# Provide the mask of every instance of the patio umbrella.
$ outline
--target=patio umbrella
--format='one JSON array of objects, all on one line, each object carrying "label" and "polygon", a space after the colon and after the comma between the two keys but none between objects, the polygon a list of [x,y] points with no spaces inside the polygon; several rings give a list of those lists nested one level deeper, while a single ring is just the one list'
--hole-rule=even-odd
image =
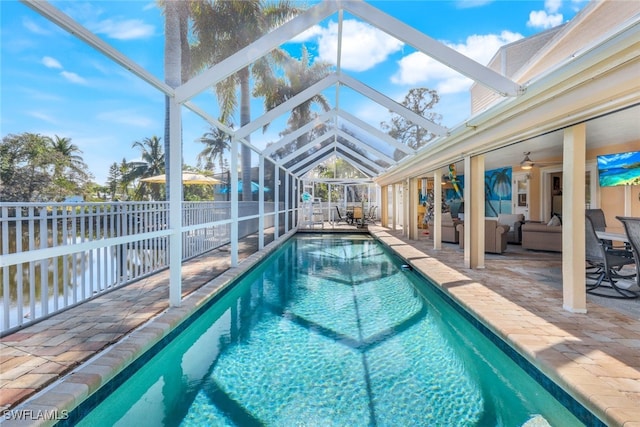
[{"label": "patio umbrella", "polygon": [[[251,184],[251,189],[252,193],[255,193],[259,191],[260,187],[258,183],[252,181]],[[238,192],[242,194],[242,180],[238,180]],[[230,186],[228,186],[220,191],[222,192],[220,193],[226,193],[230,191]],[[270,190],[269,188],[265,186],[264,189],[265,192],[269,192]]]},{"label": "patio umbrella", "polygon": [[[221,184],[223,181],[197,173],[191,172],[182,172],[182,181],[184,185],[208,185]],[[165,173],[160,175],[154,176],[141,179],[140,182],[151,183],[162,183],[162,184],[166,182],[166,177]]]}]

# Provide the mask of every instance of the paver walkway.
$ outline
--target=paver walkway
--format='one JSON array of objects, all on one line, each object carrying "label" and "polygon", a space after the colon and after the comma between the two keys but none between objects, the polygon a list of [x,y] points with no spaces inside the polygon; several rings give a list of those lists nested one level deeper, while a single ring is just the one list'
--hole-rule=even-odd
[{"label": "paver walkway", "polygon": [[[101,350],[114,343],[150,319],[168,308],[169,288],[169,269],[113,291],[0,339],[0,410],[7,410],[59,378]],[[223,247],[182,264],[182,293],[184,297],[230,268],[228,247]],[[257,238],[249,237],[239,245],[239,260],[244,259],[257,250]]]}]

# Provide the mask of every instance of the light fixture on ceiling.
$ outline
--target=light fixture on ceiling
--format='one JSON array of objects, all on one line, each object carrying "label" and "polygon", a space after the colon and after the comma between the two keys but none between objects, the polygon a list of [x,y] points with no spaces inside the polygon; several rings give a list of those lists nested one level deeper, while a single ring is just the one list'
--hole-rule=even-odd
[{"label": "light fixture on ceiling", "polygon": [[524,152],[524,158],[520,163],[521,168],[524,170],[529,170],[533,168],[534,162],[529,158],[530,152]]}]

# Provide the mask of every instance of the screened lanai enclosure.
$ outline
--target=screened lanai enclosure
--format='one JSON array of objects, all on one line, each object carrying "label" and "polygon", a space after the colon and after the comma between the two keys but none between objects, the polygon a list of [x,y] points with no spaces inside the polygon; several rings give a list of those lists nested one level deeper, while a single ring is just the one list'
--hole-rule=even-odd
[{"label": "screened lanai enclosure", "polygon": [[[146,201],[117,200],[100,203],[4,203],[2,209],[3,250],[2,264],[4,301],[3,332],[7,333],[102,293],[221,246],[230,244],[230,265],[238,265],[238,246],[250,238],[257,238],[256,250],[300,227],[314,227],[314,221],[332,225],[352,209],[360,209],[360,216],[375,221],[391,210],[382,208],[382,194],[374,179],[395,165],[416,154],[419,141],[401,141],[346,106],[355,102],[366,103],[369,108],[405,120],[429,139],[445,136],[448,128],[419,114],[392,98],[384,89],[353,77],[349,71],[355,69],[341,43],[345,26],[361,25],[385,39],[444,61],[463,75],[477,79],[509,97],[518,95],[520,86],[364,2],[320,2],[303,11],[296,3],[275,18],[255,17],[257,30],[234,42],[220,42],[224,29],[206,32],[195,10],[188,10],[188,2],[168,2],[164,5],[165,29],[164,71],[156,66],[164,60],[158,52],[151,66],[143,67],[83,23],[78,11],[64,3],[26,1],[21,4],[38,13],[41,25],[55,24],[74,36],[68,42],[82,50],[86,46],[99,51],[113,71],[119,65],[151,88],[157,101],[165,101],[168,113],[165,128],[166,201],[149,199],[157,187],[148,184]],[[203,160],[204,168],[222,183],[214,185],[212,201],[185,201],[183,195],[191,189],[180,182],[185,150],[195,144],[204,144],[214,154]],[[305,46],[291,41],[313,27],[337,28],[334,57],[328,61],[312,63]],[[171,304],[180,305],[180,268],[171,268]],[[132,77],[117,70],[110,84],[130,84]],[[77,102],[93,94],[89,87],[75,97]],[[8,230],[15,232],[15,245],[9,243]],[[180,66],[185,57],[190,59],[190,70]],[[187,27],[179,18],[189,14]],[[196,128],[201,135],[188,140]],[[241,108],[225,109],[231,102]]]},{"label": "screened lanai enclosure", "polygon": [[[325,1],[305,5],[292,1],[280,10],[278,2],[160,2],[135,13],[152,13],[161,24],[162,50],[150,44],[146,56],[133,59],[128,45],[88,19],[73,2],[24,1],[2,7],[32,13],[31,24],[55,33],[63,30],[70,63],[90,65],[101,72],[100,78],[85,80],[50,60],[47,67],[79,83],[71,96],[79,106],[77,133],[86,132],[100,120],[116,128],[136,119],[143,99],[153,102],[151,111],[161,140],[166,184],[130,183],[140,197],[134,200],[118,189],[118,197],[97,202],[55,201],[35,185],[27,200],[18,193],[1,207],[2,335],[7,334],[74,305],[164,269],[170,268],[170,304],[181,305],[181,262],[226,246],[230,267],[239,265],[238,248],[253,244],[256,251],[303,228],[332,227],[347,213],[393,228],[400,227],[406,235],[415,239],[424,199],[431,190],[436,214],[432,222],[438,230],[441,194],[454,164],[468,185],[458,191],[465,207],[466,239],[477,239],[484,212],[484,170],[520,164],[523,151],[554,158],[565,172],[582,176],[580,151],[562,149],[582,137],[567,132],[588,123],[589,143],[594,148],[633,141],[637,110],[637,13],[619,7],[616,12],[636,17],[593,38],[566,48],[545,68],[521,60],[519,74],[494,65],[486,66],[394,17],[395,2]],[[425,60],[425,70],[435,67],[467,82],[473,97],[456,115],[441,116],[438,106],[452,101],[445,91],[399,89],[391,83],[399,77],[386,66],[400,63],[400,57]],[[182,172],[192,167],[219,181],[210,187],[200,188],[181,182]],[[124,146],[116,141],[94,138],[97,157]],[[387,52],[383,59],[359,54],[370,46],[384,46]],[[41,77],[24,69],[22,87],[34,86]],[[464,255],[473,267],[482,265],[482,250],[472,257],[467,243]],[[416,13],[428,16],[430,2],[410,2]],[[3,87],[3,96],[22,99],[19,88]],[[126,91],[130,97],[115,104],[110,92]],[[91,114],[92,104],[104,105],[110,113]],[[607,8],[611,2],[595,2],[586,9]],[[258,5],[264,9],[233,9],[242,5]],[[566,186],[564,203],[572,204],[571,193]],[[143,136],[132,134],[123,149]],[[12,187],[4,183],[2,190],[5,198]],[[43,29],[39,44],[48,45]],[[386,72],[386,84],[375,78]],[[86,59],[97,51],[100,59]],[[569,24],[557,31],[572,31]],[[246,30],[229,38],[239,28]],[[588,23],[588,12],[580,16]],[[434,245],[440,245],[436,231]]]}]

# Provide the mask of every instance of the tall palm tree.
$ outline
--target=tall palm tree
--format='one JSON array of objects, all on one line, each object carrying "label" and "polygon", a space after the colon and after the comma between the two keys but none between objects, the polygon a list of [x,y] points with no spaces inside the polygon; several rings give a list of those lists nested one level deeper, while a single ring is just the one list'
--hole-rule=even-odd
[{"label": "tall palm tree", "polygon": [[[128,164],[132,167],[126,177],[129,182],[135,179],[150,177],[164,173],[165,169],[165,155],[160,137],[154,136],[145,138],[141,141],[136,141],[132,144],[132,148],[140,148],[141,152],[141,161]],[[154,200],[160,200],[160,190],[156,185],[152,191]],[[140,186],[138,190],[138,195],[144,196],[146,186]]]},{"label": "tall palm tree", "polygon": [[[170,87],[175,88],[185,81],[190,73],[190,56],[188,38],[188,28],[190,11],[192,2],[181,0],[158,0],[159,6],[164,9],[165,19],[165,44],[164,57],[165,81]],[[165,114],[164,143],[166,178],[165,190],[167,200],[170,199],[169,183],[171,171],[169,167],[171,139],[170,140],[169,97],[165,95]]]},{"label": "tall palm tree", "polygon": [[[254,90],[254,96],[264,96],[266,109],[272,109],[293,97],[330,74],[333,65],[323,61],[316,61],[312,62],[307,48],[303,45],[302,52],[302,57],[298,60],[289,56],[284,64],[284,77],[276,77],[268,76],[257,84]],[[292,132],[308,123],[317,115],[313,111],[313,104],[319,105],[324,111],[328,111],[331,107],[325,96],[319,93],[292,109],[288,122],[288,128],[283,134]],[[302,147],[308,143],[310,136],[308,132],[297,138],[297,148]]]},{"label": "tall palm tree", "polygon": [[53,139],[47,138],[54,155],[54,179],[69,179],[65,176],[65,171],[69,170],[74,180],[79,179],[83,181],[89,180],[88,168],[80,154],[82,153],[78,146],[72,143],[70,138],[55,135]]},{"label": "tall palm tree", "polygon": [[224,152],[230,148],[230,136],[220,129],[212,127],[210,131],[205,134],[198,140],[207,146],[197,155],[198,165],[207,169],[212,169],[215,162],[217,159],[221,174],[224,170]]},{"label": "tall palm tree", "polygon": [[[198,41],[191,48],[193,70],[197,71],[213,65],[232,55],[300,12],[299,8],[293,6],[293,2],[286,0],[275,2],[265,2],[261,0],[215,0],[198,3],[193,12],[194,35]],[[229,117],[237,110],[238,103],[236,88],[240,86],[240,127],[251,122],[250,105],[251,100],[250,85],[251,74],[258,81],[271,73],[270,61],[277,62],[282,58],[282,51],[276,49],[267,56],[257,61],[249,67],[245,67],[216,85],[216,91],[221,112],[222,123],[230,122]],[[243,144],[241,154],[243,190],[242,190],[243,200],[251,200],[251,149]]]}]

